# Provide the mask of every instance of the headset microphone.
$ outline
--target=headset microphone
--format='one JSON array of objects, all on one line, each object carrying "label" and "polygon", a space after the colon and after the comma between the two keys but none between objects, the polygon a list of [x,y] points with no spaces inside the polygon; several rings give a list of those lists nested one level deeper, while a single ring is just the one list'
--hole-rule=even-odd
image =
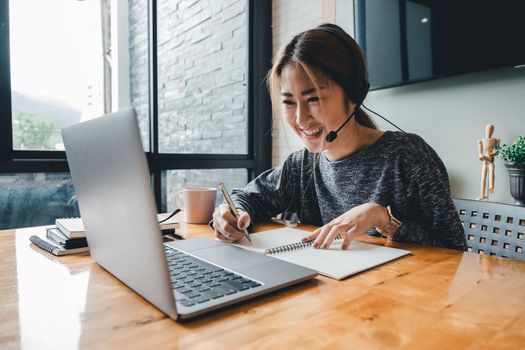
[{"label": "headset microphone", "polygon": [[326,139],[327,142],[333,142],[337,137],[338,132],[349,122],[356,112],[359,109],[360,105],[356,105],[356,107],[354,110],[346,120],[337,130],[333,131],[331,131],[327,134]]},{"label": "headset microphone", "polygon": [[337,137],[338,132],[348,123],[361,106],[369,90],[370,86],[368,82],[364,80],[359,80],[355,87],[357,95],[357,103],[353,111],[343,124],[335,131],[330,131],[327,135],[325,139],[329,143],[334,141]]}]

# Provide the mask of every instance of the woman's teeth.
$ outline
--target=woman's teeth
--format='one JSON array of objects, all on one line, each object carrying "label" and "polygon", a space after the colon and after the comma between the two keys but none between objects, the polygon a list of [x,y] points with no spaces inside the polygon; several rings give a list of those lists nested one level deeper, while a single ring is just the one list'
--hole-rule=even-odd
[{"label": "woman's teeth", "polygon": [[320,128],[307,129],[303,129],[302,132],[307,136],[317,136],[321,133],[322,129],[322,127],[318,127]]}]

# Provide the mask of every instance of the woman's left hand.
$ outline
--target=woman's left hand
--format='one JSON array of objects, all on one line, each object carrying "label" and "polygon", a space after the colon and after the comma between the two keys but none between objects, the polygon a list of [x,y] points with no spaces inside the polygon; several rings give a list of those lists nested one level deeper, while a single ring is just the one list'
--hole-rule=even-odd
[{"label": "woman's left hand", "polygon": [[342,249],[347,249],[354,237],[364,234],[372,227],[384,227],[390,221],[390,217],[386,208],[376,203],[366,203],[355,207],[323,226],[312,232],[312,234],[302,240],[308,240],[315,239],[312,247],[319,248],[328,248],[338,235],[344,236],[344,240],[342,245]]}]

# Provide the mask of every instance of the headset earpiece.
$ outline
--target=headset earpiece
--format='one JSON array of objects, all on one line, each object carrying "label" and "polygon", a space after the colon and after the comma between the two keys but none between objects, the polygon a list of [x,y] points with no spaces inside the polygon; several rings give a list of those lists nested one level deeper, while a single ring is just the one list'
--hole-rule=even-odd
[{"label": "headset earpiece", "polygon": [[362,87],[360,88],[361,94],[361,95],[359,98],[359,105],[361,105],[366,97],[368,93],[370,88],[370,84],[366,81],[362,81]]},{"label": "headset earpiece", "polygon": [[[354,83],[349,86],[344,87],[347,94],[355,99],[354,101],[357,105],[361,105],[366,97],[370,87],[370,85],[367,80],[366,77],[361,75],[360,66],[358,63],[358,58],[354,54],[354,50],[351,46],[349,42],[343,38],[339,32],[334,28],[327,25],[322,25],[317,28],[320,30],[330,34],[338,40],[346,48],[351,60],[354,67],[355,75]],[[361,56],[362,64],[364,64],[364,60]]]}]

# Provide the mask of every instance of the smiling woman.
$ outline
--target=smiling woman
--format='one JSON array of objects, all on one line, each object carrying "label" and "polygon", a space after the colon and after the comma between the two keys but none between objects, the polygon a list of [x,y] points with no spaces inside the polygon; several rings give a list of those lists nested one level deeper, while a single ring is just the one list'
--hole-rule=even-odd
[{"label": "smiling woman", "polygon": [[234,191],[232,197],[241,213],[237,221],[225,206],[221,206],[215,211],[213,224],[218,238],[228,241],[236,241],[242,237],[241,230],[254,221],[265,220],[281,212],[297,212],[301,222],[321,226],[306,239],[315,239],[313,247],[328,248],[339,234],[345,237],[342,248],[346,250],[354,237],[367,233],[372,228],[389,239],[464,250],[466,246],[464,232],[450,196],[448,176],[444,165],[434,150],[419,136],[402,132],[380,131],[360,107],[368,91],[366,66],[361,51],[353,39],[336,25],[326,24],[297,35],[278,52],[268,78],[274,109],[282,112],[289,125],[305,144],[305,149],[291,154],[283,165],[262,174],[241,191]]},{"label": "smiling woman", "polygon": [[[348,120],[348,116],[356,110],[357,104],[349,99],[341,87],[325,76],[318,77],[308,74],[306,69],[297,64],[288,64],[282,69],[281,78],[281,94],[282,112],[291,127],[302,140],[308,150],[316,153],[324,150],[327,157],[332,161],[345,158],[356,152],[363,146],[373,144],[383,133],[377,130],[374,124],[365,113],[359,109],[361,118],[367,121],[368,126],[364,126],[357,122],[357,118]],[[338,129],[340,137],[329,137],[330,131]],[[347,127],[338,128],[347,121],[352,125]],[[360,137],[356,137],[355,132],[360,132]],[[274,101],[278,99],[274,96]]]}]

